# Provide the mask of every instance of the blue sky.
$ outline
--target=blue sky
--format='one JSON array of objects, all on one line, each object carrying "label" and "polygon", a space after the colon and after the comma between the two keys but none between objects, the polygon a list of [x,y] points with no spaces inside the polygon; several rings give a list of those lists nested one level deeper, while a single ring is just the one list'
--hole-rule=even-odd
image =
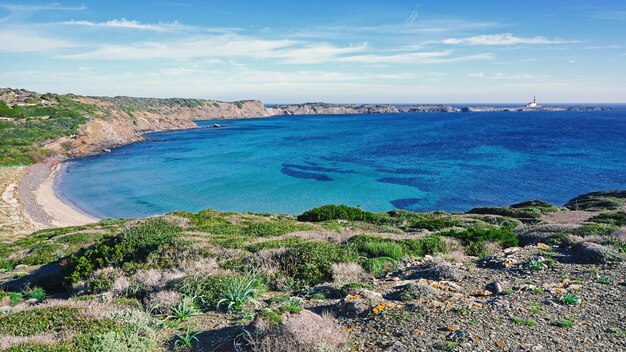
[{"label": "blue sky", "polygon": [[535,94],[541,102],[626,102],[626,4],[623,0],[465,1],[352,0],[282,1],[231,0],[225,1],[124,1],[4,2],[0,2],[0,85],[34,90],[91,95],[117,95],[212,98],[221,100],[260,99],[268,103],[319,101],[333,102],[466,103],[526,102]]}]

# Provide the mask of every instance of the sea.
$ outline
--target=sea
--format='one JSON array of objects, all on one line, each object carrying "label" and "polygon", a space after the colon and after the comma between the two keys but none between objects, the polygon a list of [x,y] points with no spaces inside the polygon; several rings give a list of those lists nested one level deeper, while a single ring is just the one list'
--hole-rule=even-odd
[{"label": "sea", "polygon": [[613,111],[599,111],[448,113],[427,113],[291,116],[236,120],[198,121],[198,128],[148,134],[146,141],[114,149],[109,153],[71,160],[58,180],[56,192],[78,209],[101,218],[132,218],[177,211],[197,211],[208,208],[224,211],[298,214],[308,209],[327,204],[345,204],[376,212],[393,210],[463,212],[480,206],[499,206],[537,199],[560,205],[580,194],[593,191],[626,188],[626,106],[615,106]]}]

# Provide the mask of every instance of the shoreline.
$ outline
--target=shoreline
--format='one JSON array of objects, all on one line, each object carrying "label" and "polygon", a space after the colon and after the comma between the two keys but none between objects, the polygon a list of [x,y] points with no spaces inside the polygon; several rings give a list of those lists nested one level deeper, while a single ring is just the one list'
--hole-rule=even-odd
[{"label": "shoreline", "polygon": [[20,180],[18,188],[18,198],[23,215],[33,228],[37,230],[41,229],[84,225],[98,222],[100,219],[87,213],[73,205],[56,191],[57,177],[64,166],[63,161],[53,160],[46,163],[39,163],[29,166],[27,171],[25,172]]}]

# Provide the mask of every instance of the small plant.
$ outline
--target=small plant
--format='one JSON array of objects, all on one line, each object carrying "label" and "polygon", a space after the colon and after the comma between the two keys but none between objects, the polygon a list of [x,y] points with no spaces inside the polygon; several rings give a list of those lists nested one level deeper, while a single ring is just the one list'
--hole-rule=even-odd
[{"label": "small plant", "polygon": [[573,294],[565,294],[559,298],[559,301],[563,304],[569,305],[573,305],[580,304],[581,301],[580,298]]},{"label": "small plant", "polygon": [[540,314],[543,312],[542,305],[541,303],[533,303],[532,307],[529,310],[530,313],[535,314]]},{"label": "small plant", "polygon": [[303,302],[300,298],[294,297],[290,297],[290,298],[284,301],[280,308],[281,312],[287,312],[292,314],[296,314],[301,312],[304,308],[302,306]]},{"label": "small plant", "polygon": [[518,317],[512,317],[511,320],[513,322],[516,324],[520,325],[524,325],[530,327],[534,327],[537,325],[535,321],[531,319],[526,320]]},{"label": "small plant", "polygon": [[191,328],[188,326],[183,334],[179,334],[175,336],[175,340],[174,345],[175,348],[182,348],[191,349],[193,346],[193,342],[198,340],[196,336],[198,332],[191,331]]},{"label": "small plant", "polygon": [[569,328],[575,326],[575,324],[576,324],[574,319],[570,317],[565,317],[567,318],[563,318],[558,321],[553,323],[553,325],[558,327],[565,328]]},{"label": "small plant", "polygon": [[16,305],[24,300],[24,296],[22,293],[18,292],[12,292],[10,293],[9,294],[9,299],[11,307]]},{"label": "small plant", "polygon": [[458,343],[456,342],[451,341],[447,341],[445,342],[439,342],[434,345],[435,349],[446,351],[451,351],[455,350],[458,346]]},{"label": "small plant", "polygon": [[42,288],[34,287],[33,288],[29,288],[23,291],[23,295],[28,298],[35,299],[40,302],[44,300],[46,295],[46,291]]},{"label": "small plant", "polygon": [[200,314],[194,303],[194,298],[185,297],[180,303],[171,309],[172,313],[171,317],[177,319],[181,321],[186,321],[190,318],[196,315]]},{"label": "small plant", "polygon": [[617,328],[611,328],[610,331],[615,334],[620,335],[626,334],[626,330],[622,329],[615,327]]},{"label": "small plant", "polygon": [[223,298],[218,301],[217,306],[218,310],[222,305],[226,305],[228,311],[233,311],[237,312],[241,311],[246,303],[252,302],[256,305],[259,303],[253,298],[257,290],[257,280],[252,277],[232,277],[226,284],[224,292],[222,292]]},{"label": "small plant", "polygon": [[372,273],[377,276],[381,276],[383,274],[387,272],[391,272],[397,268],[397,263],[393,258],[385,257],[378,258],[373,258],[368,260],[364,263],[364,267],[367,271]]},{"label": "small plant", "polygon": [[598,276],[595,281],[598,283],[606,285],[612,285],[613,283],[614,282],[610,279],[605,277],[602,277]]},{"label": "small plant", "polygon": [[538,271],[542,270],[544,267],[544,265],[543,260],[536,258],[534,258],[528,262],[528,265],[531,270]]}]

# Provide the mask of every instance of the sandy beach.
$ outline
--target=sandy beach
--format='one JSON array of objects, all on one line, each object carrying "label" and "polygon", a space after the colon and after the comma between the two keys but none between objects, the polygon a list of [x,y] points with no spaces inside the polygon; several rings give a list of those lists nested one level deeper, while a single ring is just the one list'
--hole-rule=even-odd
[{"label": "sandy beach", "polygon": [[56,177],[63,168],[63,164],[58,161],[54,161],[47,163],[40,163],[30,166],[20,181],[18,191],[18,197],[20,206],[25,218],[31,225],[34,229],[39,229],[55,227],[76,226],[97,222],[99,219],[89,215],[75,208],[58,197],[55,191],[55,181]]}]

